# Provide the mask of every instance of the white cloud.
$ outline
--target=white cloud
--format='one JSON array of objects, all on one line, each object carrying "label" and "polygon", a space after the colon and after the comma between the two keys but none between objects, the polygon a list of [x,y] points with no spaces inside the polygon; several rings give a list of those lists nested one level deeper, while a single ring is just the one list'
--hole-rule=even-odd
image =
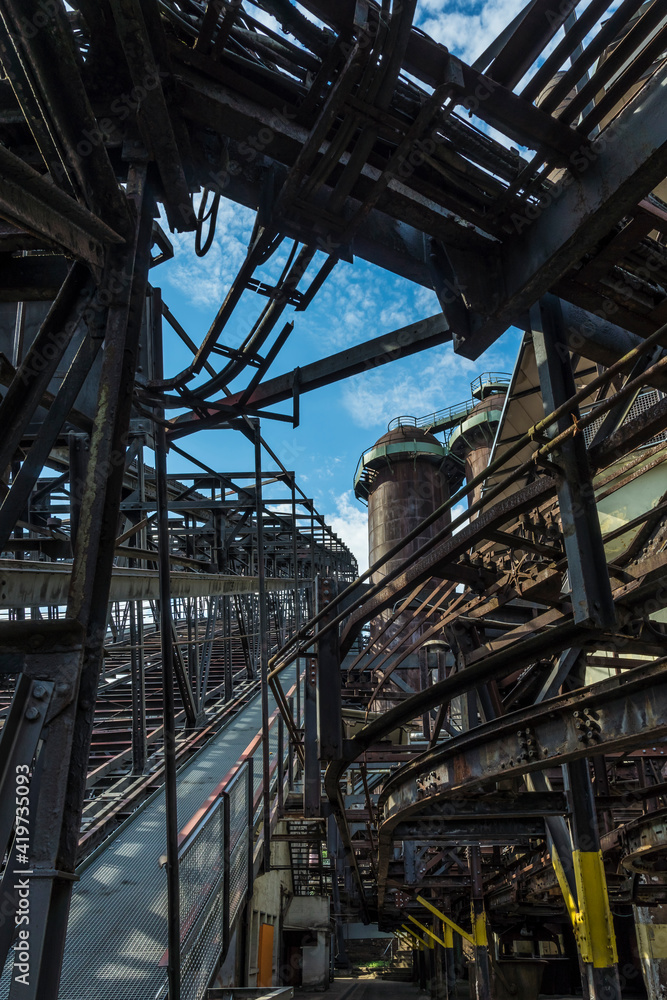
[{"label": "white cloud", "polygon": [[[467,504],[460,503],[454,506],[451,511],[450,516],[451,523],[455,521],[463,514],[464,514],[467,508]],[[460,531],[464,528],[468,526],[469,522],[467,519],[454,529],[454,534]]]},{"label": "white cloud", "polygon": [[279,514],[292,515],[292,507],[291,503],[282,503],[278,504],[268,504],[268,510]]},{"label": "white cloud", "polygon": [[392,331],[438,311],[437,298],[432,291],[385,272],[361,260],[356,260],[353,266],[343,262],[338,264],[318,295],[309,312],[310,317],[326,330],[326,337],[319,340],[322,357],[331,352]]},{"label": "white cloud", "polygon": [[[458,56],[470,63],[475,61],[512,21],[526,5],[527,0],[418,0],[415,24]],[[547,45],[538,62],[551,52],[563,35],[561,28],[552,41]],[[602,16],[602,21],[606,20],[620,5],[621,0],[614,0]],[[577,9],[579,18],[590,4],[591,0],[581,0]],[[598,31],[599,23],[587,38],[585,44]],[[532,74],[534,69],[527,74],[526,81]]]},{"label": "white cloud", "polygon": [[483,4],[477,0],[419,0],[415,21],[420,28],[468,62],[473,62],[504,29],[525,5],[525,0],[487,0]]},{"label": "white cloud", "polygon": [[323,511],[326,520],[334,531],[351,550],[357,559],[360,573],[368,569],[368,526],[367,511],[356,503],[352,491],[347,491],[339,495],[331,495],[329,502],[333,504],[334,511],[328,510]]},{"label": "white cloud", "polygon": [[[194,251],[194,235],[190,233],[170,233],[175,253],[174,260],[163,266],[165,284],[184,294],[194,307],[216,311],[245,258],[254,220],[254,212],[222,198],[219,208],[215,238],[207,254],[202,258],[197,257]],[[199,203],[199,199],[195,199],[195,208]]]},{"label": "white cloud", "polygon": [[455,354],[451,345],[447,344],[419,357],[418,361],[410,363],[409,371],[395,372],[393,365],[350,379],[343,388],[343,404],[358,425],[367,428],[385,427],[392,418],[401,415],[411,415],[419,417],[463,401],[470,396],[468,383],[481,372],[489,369],[502,370],[503,363],[495,352],[490,352],[474,361]]}]

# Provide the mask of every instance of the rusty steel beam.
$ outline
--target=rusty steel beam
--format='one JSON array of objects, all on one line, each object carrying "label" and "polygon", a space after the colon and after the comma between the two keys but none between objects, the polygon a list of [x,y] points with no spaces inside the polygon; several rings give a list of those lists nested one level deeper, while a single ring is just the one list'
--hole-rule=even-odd
[{"label": "rusty steel beam", "polygon": [[[0,563],[0,579],[2,587],[0,602],[1,608],[60,606],[66,605],[72,570],[72,563],[60,561],[48,563],[3,559]],[[237,576],[171,570],[172,595],[177,598],[250,594],[258,592],[258,581],[256,576]],[[159,596],[157,570],[125,567],[115,567],[111,579],[109,600],[114,601],[156,600]],[[268,592],[279,593],[294,588],[294,580],[287,578],[267,578],[266,585]],[[159,554],[152,552],[153,559],[157,561]]]},{"label": "rusty steel beam", "polygon": [[603,134],[591,143],[591,155],[578,158],[571,177],[544,210],[539,210],[533,222],[527,215],[517,220],[517,235],[502,249],[500,266],[504,290],[492,312],[472,317],[471,332],[455,338],[456,349],[466,357],[476,358],[513,323],[522,321],[527,309],[559,280],[625,216],[663,180],[667,171],[667,132],[664,113],[664,89],[667,78],[667,67],[663,66],[627,104]]},{"label": "rusty steel beam", "polygon": [[61,161],[60,170],[54,170],[54,180],[58,185],[61,173],[69,177],[90,211],[124,237],[131,231],[131,216],[111,164],[104,141],[94,138],[101,133],[81,77],[79,54],[62,0],[55,0],[46,7],[38,0],[3,0],[0,11],[18,56],[28,67],[44,125],[57,144]]},{"label": "rusty steel beam", "polygon": [[162,194],[170,225],[181,231],[191,231],[197,228],[189,186],[174,128],[173,120],[166,102],[161,76],[167,74],[163,59],[153,49],[147,25],[155,20],[150,15],[155,0],[149,0],[144,9],[136,0],[110,0],[116,26],[134,86],[144,95],[138,111],[138,122],[147,147],[157,164],[163,188]]},{"label": "rusty steel beam", "polygon": [[[449,341],[451,335],[443,315],[438,315],[401,328],[269,380],[256,387],[246,401],[245,406],[258,410],[289,399],[298,400],[300,395],[333,383]],[[226,420],[237,413],[242,393],[235,393],[223,398],[216,408],[208,411],[208,417],[194,419],[188,415],[173,419],[169,439],[178,438],[182,433],[204,428],[209,422],[213,424]]]},{"label": "rusty steel beam", "polygon": [[[396,772],[384,788],[382,806],[384,818],[416,816],[437,822],[446,822],[446,814],[453,816],[470,811],[506,815],[511,805],[500,796],[497,803],[485,796],[480,801],[475,797],[492,778],[500,779],[541,770],[598,753],[622,753],[637,746],[660,740],[666,726],[665,662],[662,658],[624,672],[620,675],[557,697],[539,706],[530,706],[463,734]],[[634,728],[631,719],[644,721],[645,727]],[[406,794],[405,789],[410,782],[414,783],[413,792]],[[541,793],[525,793],[527,803],[532,795],[541,798]],[[526,736],[525,727],[528,721],[530,731]],[[554,798],[557,814],[560,807]]]},{"label": "rusty steel beam", "polygon": [[104,247],[123,243],[123,237],[94,214],[51,184],[39,173],[5,147],[0,144],[0,216],[28,234],[38,238],[44,246],[67,251],[80,260],[99,270],[104,265]]},{"label": "rusty steel beam", "polygon": [[600,753],[618,752],[664,737],[667,733],[667,661],[663,658],[601,682],[551,700],[538,707],[532,706],[476,728],[427,753],[417,762],[405,765],[385,784],[379,805],[381,817],[379,887],[386,872],[395,828],[426,809],[449,804],[455,810],[470,796],[478,795],[488,785]]}]

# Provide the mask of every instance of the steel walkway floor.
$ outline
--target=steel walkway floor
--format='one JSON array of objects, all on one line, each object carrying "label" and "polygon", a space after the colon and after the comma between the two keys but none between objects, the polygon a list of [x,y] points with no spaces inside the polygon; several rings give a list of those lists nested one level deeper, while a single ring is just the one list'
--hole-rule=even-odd
[{"label": "steel walkway floor", "polygon": [[[161,791],[82,873],[74,888],[60,990],[57,1000],[153,1000],[166,982],[166,970],[158,964],[167,947],[166,892],[166,873],[159,865],[159,858],[165,854],[165,800]],[[183,827],[240,756],[261,728],[261,699],[256,695],[178,775],[178,806],[179,828]],[[13,951],[9,958],[0,982],[0,999],[8,996]],[[285,672],[284,685],[289,690],[295,677],[291,670]],[[261,750],[254,772],[261,767]],[[271,697],[270,712],[276,707]]]}]

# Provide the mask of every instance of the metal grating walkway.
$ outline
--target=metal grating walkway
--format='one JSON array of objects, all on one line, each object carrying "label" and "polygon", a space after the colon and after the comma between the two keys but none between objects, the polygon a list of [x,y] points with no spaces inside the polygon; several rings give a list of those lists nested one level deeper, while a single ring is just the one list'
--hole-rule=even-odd
[{"label": "metal grating walkway", "polygon": [[[160,793],[82,873],[73,894],[59,1000],[82,1000],[89,997],[101,1000],[153,1000],[166,982],[166,969],[158,964],[167,947],[166,898],[166,875],[157,862],[165,852],[165,813],[164,794]],[[261,700],[257,695],[182,771],[178,778],[179,828],[183,826],[225,775],[261,728]],[[0,999],[8,997],[12,950],[0,982]],[[293,669],[285,672],[284,684],[290,688],[296,675]],[[271,697],[270,712],[276,707]]]}]

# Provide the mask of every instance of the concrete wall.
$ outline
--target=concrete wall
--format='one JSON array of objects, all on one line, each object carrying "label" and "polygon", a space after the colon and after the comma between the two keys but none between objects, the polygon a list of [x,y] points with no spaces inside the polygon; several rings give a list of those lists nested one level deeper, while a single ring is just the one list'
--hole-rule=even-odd
[{"label": "concrete wall", "polygon": [[296,896],[291,899],[285,916],[284,923],[285,929],[329,929],[331,921],[330,914],[330,897],[312,896]]},{"label": "concrete wall", "polygon": [[325,989],[329,988],[330,936],[328,932],[318,931],[316,944],[303,947],[302,952],[303,956],[302,971],[302,986],[314,989]]},{"label": "concrete wall", "polygon": [[283,930],[307,932],[307,937],[303,940],[301,973],[302,977],[302,986],[314,989],[328,989],[329,983],[331,925],[330,907],[331,903],[329,897],[313,896],[296,896],[291,899],[283,920]]},{"label": "concrete wall", "polygon": [[[288,932],[297,949],[290,957],[298,964],[302,986],[314,989],[327,989],[329,985],[330,943],[331,930],[330,901],[329,897],[299,896],[294,898],[290,862],[289,844],[284,841],[272,841],[272,868],[270,872],[255,879],[252,896],[233,931],[228,952],[215,979],[215,986],[257,986],[259,933],[262,923],[274,926],[274,946],[272,968],[272,986],[281,986],[293,970],[280,964],[286,962],[285,945],[282,932]],[[279,824],[276,833],[286,833],[285,824]]]},{"label": "concrete wall", "polygon": [[[255,879],[252,898],[248,905],[248,952],[246,958],[246,974],[248,986],[257,986],[259,932],[260,924],[265,923],[274,925],[273,986],[280,985],[281,940],[283,923],[283,915],[292,892],[292,880],[289,868],[290,862],[289,845],[283,841],[273,841],[271,847],[271,861],[276,869]],[[287,832],[284,824],[279,824],[276,833]]]}]

